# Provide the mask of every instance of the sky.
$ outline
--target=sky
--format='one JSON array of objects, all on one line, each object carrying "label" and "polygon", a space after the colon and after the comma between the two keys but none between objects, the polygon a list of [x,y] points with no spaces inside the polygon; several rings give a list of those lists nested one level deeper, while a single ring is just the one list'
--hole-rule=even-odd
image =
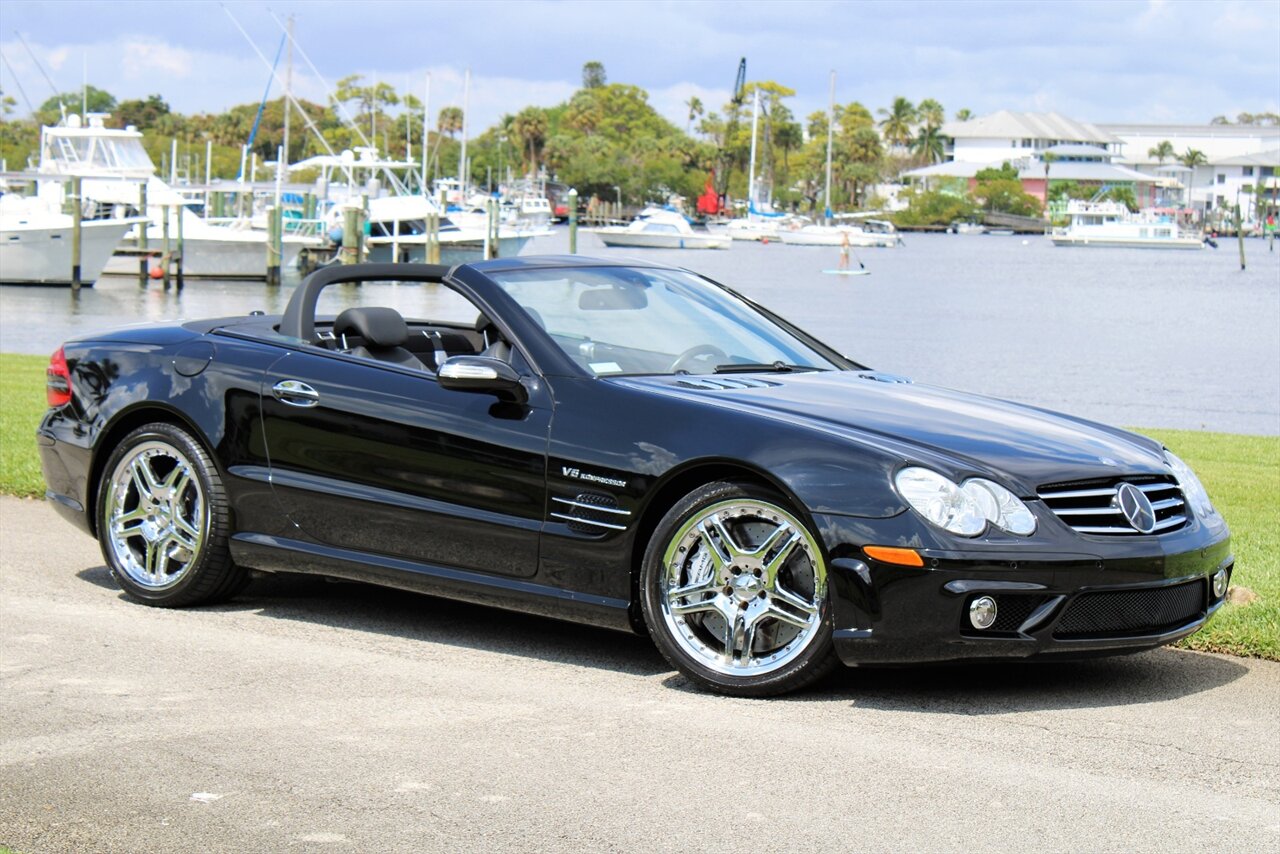
[{"label": "sky", "polygon": [[901,95],[914,102],[932,96],[951,114],[964,107],[979,115],[1002,109],[1053,112],[1091,122],[1199,123],[1244,112],[1280,112],[1280,0],[1111,0],[1107,2],[931,2],[803,2],[799,0],[548,2],[463,2],[188,0],[3,0],[0,11],[0,86],[26,112],[18,87],[38,106],[52,91],[32,59],[34,53],[59,90],[77,90],[87,69],[88,82],[124,100],[159,92],[178,112],[213,112],[262,99],[282,32],[279,22],[293,14],[297,41],[306,58],[295,55],[294,93],[322,103],[329,86],[344,75],[361,74],[423,97],[430,74],[430,110],[463,103],[463,71],[470,70],[470,135],[529,104],[551,106],[566,100],[580,85],[583,62],[603,62],[609,80],[646,88],[656,109],[683,128],[691,95],[717,111],[729,99],[740,56],[747,59],[747,80],[774,80],[798,91],[789,104],[798,117],[827,108],[830,71],[836,71],[836,102],[860,101],[874,111]]}]

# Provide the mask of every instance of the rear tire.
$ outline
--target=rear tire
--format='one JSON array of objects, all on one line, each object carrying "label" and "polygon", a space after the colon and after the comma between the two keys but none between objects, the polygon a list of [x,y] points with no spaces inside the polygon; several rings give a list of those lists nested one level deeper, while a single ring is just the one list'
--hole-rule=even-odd
[{"label": "rear tire", "polygon": [[107,460],[97,492],[98,539],[109,571],[122,590],[135,601],[155,607],[180,607],[228,599],[240,590],[248,580],[247,572],[233,564],[229,550],[230,516],[226,495],[215,463],[200,443],[187,432],[169,423],[158,422],[142,426],[126,435]]},{"label": "rear tire", "polygon": [[838,662],[833,646],[825,561],[818,540],[781,495],[754,485],[719,482],[700,487],[673,506],[658,524],[646,549],[640,579],[641,607],[651,636],[666,659],[693,682],[712,691],[735,696],[764,697],[799,690],[828,674]]}]

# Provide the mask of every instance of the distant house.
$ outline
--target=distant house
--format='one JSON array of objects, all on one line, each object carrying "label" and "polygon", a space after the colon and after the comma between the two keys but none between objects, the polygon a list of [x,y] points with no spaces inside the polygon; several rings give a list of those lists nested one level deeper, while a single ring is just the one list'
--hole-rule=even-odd
[{"label": "distant house", "polygon": [[[973,187],[976,171],[1008,162],[1017,169],[1025,191],[1044,202],[1051,186],[1068,181],[1099,189],[1119,187],[1131,189],[1140,206],[1190,208],[1202,215],[1235,205],[1238,197],[1245,218],[1253,218],[1260,185],[1275,196],[1280,144],[1280,126],[1206,125],[1091,124],[1052,113],[1001,111],[967,121],[945,123],[940,132],[947,138],[945,162],[903,173],[903,179],[938,189],[960,191]],[[1177,159],[1191,148],[1204,154],[1207,162],[1190,170]],[[1148,153],[1167,140],[1176,154],[1162,161]]]},{"label": "distant house", "polygon": [[1124,143],[1121,139],[1091,124],[1070,119],[1055,113],[1037,113],[1002,111],[966,121],[953,121],[944,124],[940,133],[949,140],[946,150],[947,159],[962,162],[994,163],[1032,157],[1052,147],[1067,144],[1085,144],[1118,154],[1118,148]]},{"label": "distant house", "polygon": [[[1280,127],[1240,125],[1136,124],[1103,124],[1098,127],[1123,141],[1122,163],[1138,171],[1150,174],[1172,174],[1190,188],[1190,207],[1206,213],[1235,206],[1238,194],[1244,216],[1252,219],[1257,187],[1261,186],[1274,192],[1276,171],[1280,168]],[[1208,162],[1189,172],[1177,161],[1189,148],[1202,152]],[[1175,150],[1175,158],[1161,162],[1149,153],[1167,140]]]},{"label": "distant house", "polygon": [[904,179],[938,189],[960,192],[976,185],[975,175],[981,169],[1000,166],[1007,162],[1017,169],[1024,191],[1045,203],[1052,184],[1070,182],[1099,188],[1126,188],[1132,190],[1140,204],[1154,204],[1158,198],[1158,186],[1171,179],[1146,174],[1114,163],[1124,143],[1122,139],[1091,124],[1070,119],[1054,113],[1029,113],[1006,110],[967,121],[946,123],[940,131],[947,139],[945,162],[903,173]]}]

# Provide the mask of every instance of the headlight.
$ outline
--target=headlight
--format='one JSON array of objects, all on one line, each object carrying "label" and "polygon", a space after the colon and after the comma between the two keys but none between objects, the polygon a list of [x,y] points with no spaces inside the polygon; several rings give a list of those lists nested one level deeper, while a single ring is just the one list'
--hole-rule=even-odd
[{"label": "headlight", "polygon": [[1034,532],[1036,528],[1036,521],[1034,516],[1026,505],[1010,491],[990,480],[977,478],[967,480],[961,488],[976,501],[988,521],[1004,530],[1014,534],[1026,536]]},{"label": "headlight", "polygon": [[960,485],[931,470],[919,467],[911,467],[900,470],[895,477],[895,484],[900,495],[928,521],[952,533],[970,537],[980,535],[989,523],[1014,534],[1028,535],[1035,531],[1036,519],[1023,502],[1005,488],[989,480],[978,478],[971,479]]},{"label": "headlight", "polygon": [[964,536],[976,536],[985,530],[987,520],[978,504],[954,482],[930,470],[918,467],[909,467],[899,471],[895,477],[895,484],[900,494],[910,505],[930,522],[948,531]]},{"label": "headlight", "polygon": [[1196,475],[1183,461],[1170,451],[1164,450],[1164,456],[1183,492],[1188,503],[1202,519],[1212,519],[1218,515],[1204,487]]}]

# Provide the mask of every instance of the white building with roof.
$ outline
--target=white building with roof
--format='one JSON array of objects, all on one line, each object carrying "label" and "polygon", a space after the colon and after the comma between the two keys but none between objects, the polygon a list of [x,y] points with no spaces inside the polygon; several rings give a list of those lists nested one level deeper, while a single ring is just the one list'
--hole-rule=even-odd
[{"label": "white building with roof", "polygon": [[944,123],[940,133],[949,140],[946,150],[947,159],[962,162],[995,163],[1033,156],[1055,146],[1067,144],[1087,144],[1111,151],[1122,143],[1121,139],[1091,124],[1070,119],[1055,113],[1037,113],[1002,110],[995,113],[969,120]]},{"label": "white building with roof", "polygon": [[903,173],[904,178],[921,181],[930,186],[974,187],[976,173],[985,168],[999,168],[1005,161],[1017,169],[1024,191],[1045,203],[1050,183],[1067,181],[1102,187],[1121,187],[1132,189],[1139,203],[1149,205],[1157,202],[1159,185],[1171,183],[1171,178],[1146,174],[1113,162],[1120,152],[1123,140],[1091,124],[1070,119],[1055,113],[1029,113],[1004,111],[962,122],[956,121],[945,123],[940,131],[948,140],[945,151],[948,159],[941,163]]},{"label": "white building with roof", "polygon": [[[1280,126],[1156,124],[1107,124],[1098,126],[1123,141],[1120,162],[1138,171],[1153,174],[1176,172],[1180,180],[1190,185],[1191,206],[1199,211],[1212,212],[1234,207],[1238,195],[1245,218],[1257,216],[1253,210],[1257,186],[1267,188],[1274,199],[1276,173],[1280,165]],[[1179,167],[1177,159],[1191,149],[1203,152],[1207,162],[1197,167],[1189,174]],[[1175,150],[1175,159],[1161,162],[1150,152],[1167,140]]]},{"label": "white building with roof", "polygon": [[[1280,145],[1280,127],[1227,125],[1155,125],[1082,122],[1053,113],[1001,111],[972,120],[947,122],[940,131],[947,140],[944,162],[903,173],[903,177],[932,185],[973,186],[976,171],[1008,162],[1018,169],[1025,191],[1045,202],[1050,185],[1062,181],[1132,188],[1140,206],[1189,207],[1203,214],[1234,207],[1238,198],[1246,218],[1256,217],[1257,188],[1262,185],[1274,195]],[[1190,149],[1202,152],[1207,162],[1190,170],[1177,160]],[[1162,161],[1150,152],[1167,140],[1175,155]],[[1045,154],[1053,154],[1046,168]]]}]

